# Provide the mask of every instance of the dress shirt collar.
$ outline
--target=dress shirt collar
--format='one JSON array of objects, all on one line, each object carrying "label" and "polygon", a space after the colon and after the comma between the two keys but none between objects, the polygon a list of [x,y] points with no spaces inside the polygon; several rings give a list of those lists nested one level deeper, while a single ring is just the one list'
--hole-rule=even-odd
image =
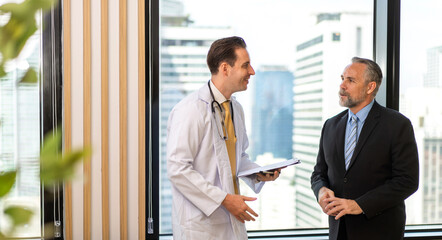
[{"label": "dress shirt collar", "polygon": [[358,119],[360,123],[364,123],[374,103],[374,98],[369,104],[362,109],[356,114],[354,114],[349,108],[348,111],[348,122],[352,122],[351,121],[352,116],[356,116]]},{"label": "dress shirt collar", "polygon": [[210,84],[212,92],[214,96],[215,100],[216,101],[220,104],[221,104],[229,99],[226,99],[224,95],[219,91],[213,83],[211,79],[210,81]]}]

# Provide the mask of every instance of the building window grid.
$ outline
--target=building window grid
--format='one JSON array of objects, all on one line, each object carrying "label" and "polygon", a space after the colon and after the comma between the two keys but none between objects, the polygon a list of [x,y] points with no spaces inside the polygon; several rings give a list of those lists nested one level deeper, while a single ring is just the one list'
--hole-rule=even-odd
[{"label": "building window grid", "polygon": [[295,79],[299,79],[315,76],[322,75],[323,71],[322,73],[322,70],[320,70],[318,71],[309,73],[301,75],[297,75],[296,74]]},{"label": "building window grid", "polygon": [[320,52],[317,52],[313,54],[311,54],[296,60],[297,63],[300,63],[307,60],[318,57],[323,55],[323,51],[318,51]]}]

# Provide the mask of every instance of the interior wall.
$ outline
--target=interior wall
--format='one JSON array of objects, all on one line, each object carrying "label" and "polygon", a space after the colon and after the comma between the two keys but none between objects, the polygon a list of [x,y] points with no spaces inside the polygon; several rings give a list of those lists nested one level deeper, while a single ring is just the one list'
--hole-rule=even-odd
[{"label": "interior wall", "polygon": [[65,239],[144,239],[145,210],[144,205],[144,154],[144,25],[144,2],[140,0],[63,0],[64,62],[64,113],[65,149],[73,149],[91,146],[92,154],[78,167],[76,177],[65,189]]}]

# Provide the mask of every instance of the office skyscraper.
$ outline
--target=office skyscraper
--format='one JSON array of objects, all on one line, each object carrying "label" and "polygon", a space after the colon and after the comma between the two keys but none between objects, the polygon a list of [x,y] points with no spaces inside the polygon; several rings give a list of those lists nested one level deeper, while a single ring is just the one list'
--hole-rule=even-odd
[{"label": "office skyscraper", "polygon": [[438,47],[431,48],[427,50],[427,71],[424,77],[424,87],[434,87],[441,88],[442,86],[442,46],[438,46]]},{"label": "office skyscraper", "polygon": [[[400,111],[409,118],[412,123],[415,133],[416,142],[419,150],[420,174],[419,190],[406,200],[407,210],[407,224],[415,224],[419,223],[430,224],[437,223],[442,221],[442,134],[442,127],[439,125],[442,120],[442,108],[440,104],[442,97],[440,93],[440,88],[414,87],[401,94],[400,104]],[[409,214],[412,218],[408,218]]]},{"label": "office skyscraper", "polygon": [[322,126],[325,120],[345,109],[338,105],[338,95],[339,85],[341,81],[340,76],[345,66],[349,64],[352,57],[356,56],[372,58],[372,17],[370,13],[322,13],[317,15],[317,23],[305,36],[305,40],[296,45],[296,64],[294,86],[294,105],[293,152],[295,156],[301,159],[302,163],[296,167],[296,177],[295,181],[296,195],[295,199],[297,211],[296,226],[301,227],[310,227],[327,226],[327,216],[322,212],[310,187],[310,178],[316,159]]},{"label": "office skyscraper", "polygon": [[254,101],[252,105],[252,137],[250,138],[252,153],[251,159],[256,159],[256,157],[265,153],[272,153],[274,158],[279,158],[292,159],[292,135],[291,131],[293,127],[293,74],[283,66],[263,66],[258,69],[254,78],[253,83],[252,97]]},{"label": "office skyscraper", "polygon": [[407,116],[412,122],[419,151],[420,169],[420,183],[418,191],[408,199],[411,203],[407,203],[407,206],[414,206],[407,208],[407,213],[411,213],[412,218],[407,217],[407,224],[415,224],[419,223],[430,224],[437,223],[442,221],[442,139],[442,128],[440,124],[442,120],[442,107],[440,104],[442,101],[441,89],[442,85],[442,46],[427,49],[427,60],[426,64],[427,68],[423,78],[423,87],[411,87],[401,92],[400,105],[400,112]]},{"label": "office skyscraper", "polygon": [[426,110],[419,115],[419,123],[423,128],[424,133],[423,139],[417,139],[422,146],[418,149],[423,149],[423,156],[420,157],[421,161],[423,194],[422,209],[422,222],[427,223],[436,223],[442,221],[442,131],[442,127],[439,126],[442,119],[442,108],[440,104],[442,101],[441,93],[442,85],[442,46],[427,49],[427,71],[424,78],[424,86],[423,93],[418,96],[413,93],[407,95],[412,97],[412,101],[416,104],[416,97],[426,101],[415,107]]}]

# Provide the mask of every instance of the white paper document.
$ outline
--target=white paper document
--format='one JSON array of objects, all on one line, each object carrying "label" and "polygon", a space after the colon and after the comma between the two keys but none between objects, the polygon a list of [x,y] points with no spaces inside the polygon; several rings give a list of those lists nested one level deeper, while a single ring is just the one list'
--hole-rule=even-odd
[{"label": "white paper document", "polygon": [[296,158],[295,159],[287,160],[282,161],[277,163],[272,164],[247,170],[246,171],[242,171],[238,173],[238,177],[246,176],[258,173],[263,171],[267,171],[285,167],[288,166],[300,163],[300,160]]}]

